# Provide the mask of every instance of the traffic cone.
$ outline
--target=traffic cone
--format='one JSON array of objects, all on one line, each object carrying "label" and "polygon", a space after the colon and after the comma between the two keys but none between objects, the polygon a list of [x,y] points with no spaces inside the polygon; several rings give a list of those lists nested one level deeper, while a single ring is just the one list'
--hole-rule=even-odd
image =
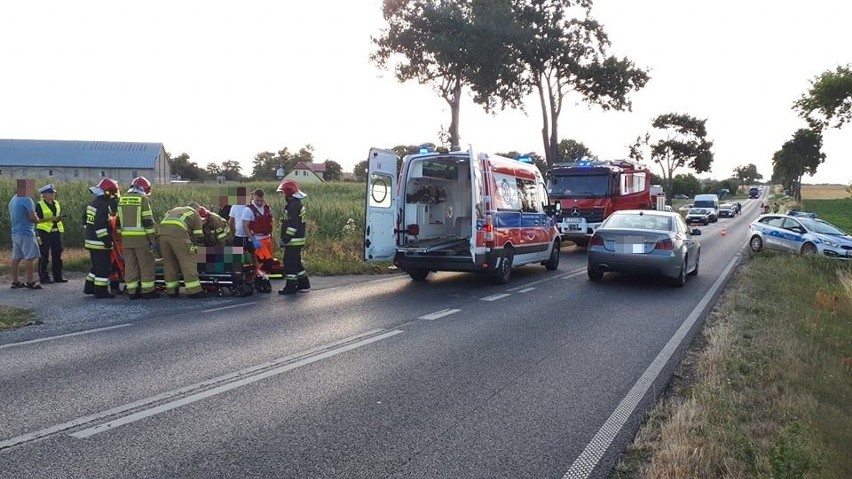
[{"label": "traffic cone", "polygon": [[727,233],[726,234],[726,230],[725,226],[722,226],[721,231],[721,233],[720,233],[722,237],[725,237]]}]

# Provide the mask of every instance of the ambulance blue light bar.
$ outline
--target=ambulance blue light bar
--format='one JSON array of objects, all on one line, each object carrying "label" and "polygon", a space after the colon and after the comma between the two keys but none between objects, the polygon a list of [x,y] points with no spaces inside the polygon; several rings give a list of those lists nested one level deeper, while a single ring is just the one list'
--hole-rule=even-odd
[{"label": "ambulance blue light bar", "polygon": [[515,158],[516,160],[521,162],[530,164],[534,164],[534,160],[528,155],[520,155]]},{"label": "ambulance blue light bar", "polygon": [[426,154],[434,152],[433,148],[427,145],[421,145],[419,148],[419,153],[422,154]]}]

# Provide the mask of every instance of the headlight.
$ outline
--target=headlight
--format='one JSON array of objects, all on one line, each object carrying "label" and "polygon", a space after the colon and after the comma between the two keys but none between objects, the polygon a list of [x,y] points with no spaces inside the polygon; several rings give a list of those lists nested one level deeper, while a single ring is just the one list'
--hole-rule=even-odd
[{"label": "headlight", "polygon": [[816,241],[835,248],[839,247],[839,243],[836,242],[831,240],[820,238],[819,237]]}]

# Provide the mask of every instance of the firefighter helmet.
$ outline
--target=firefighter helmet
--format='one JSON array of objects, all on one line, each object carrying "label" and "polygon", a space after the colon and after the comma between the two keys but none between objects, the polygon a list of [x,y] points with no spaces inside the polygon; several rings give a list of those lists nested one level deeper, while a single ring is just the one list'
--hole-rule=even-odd
[{"label": "firefighter helmet", "polygon": [[118,194],[119,188],[118,182],[113,179],[105,177],[101,179],[97,185],[90,188],[90,191],[94,194],[99,196],[104,194],[109,193],[116,195]]},{"label": "firefighter helmet", "polygon": [[295,192],[299,191],[299,186],[297,182],[293,180],[288,179],[283,181],[278,185],[277,191],[282,193],[286,196],[292,196]]},{"label": "firefighter helmet", "polygon": [[149,180],[143,176],[136,176],[131,182],[131,186],[139,189],[143,191],[146,195],[151,193],[151,184]]},{"label": "firefighter helmet", "polygon": [[199,215],[202,220],[206,220],[209,216],[209,212],[205,207],[201,206],[197,207],[197,211]]}]

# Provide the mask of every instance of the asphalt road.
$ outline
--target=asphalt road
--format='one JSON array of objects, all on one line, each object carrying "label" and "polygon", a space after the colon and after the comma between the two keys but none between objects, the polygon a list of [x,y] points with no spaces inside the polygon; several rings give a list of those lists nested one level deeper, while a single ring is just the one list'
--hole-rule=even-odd
[{"label": "asphalt road", "polygon": [[538,265],[517,269],[510,284],[501,287],[477,275],[441,273],[420,284],[402,276],[315,278],[313,292],[285,297],[276,294],[202,300],[95,300],[80,294],[81,282],[47,286],[45,291],[0,290],[0,304],[36,305],[43,323],[0,335],[0,477],[606,477],[659,394],[744,251],[748,223],[758,215],[759,200],[744,201],[743,215],[703,227],[700,273],[680,289],[653,279],[607,275],[600,284],[586,280],[584,249],[564,247],[559,270],[550,273]]}]

